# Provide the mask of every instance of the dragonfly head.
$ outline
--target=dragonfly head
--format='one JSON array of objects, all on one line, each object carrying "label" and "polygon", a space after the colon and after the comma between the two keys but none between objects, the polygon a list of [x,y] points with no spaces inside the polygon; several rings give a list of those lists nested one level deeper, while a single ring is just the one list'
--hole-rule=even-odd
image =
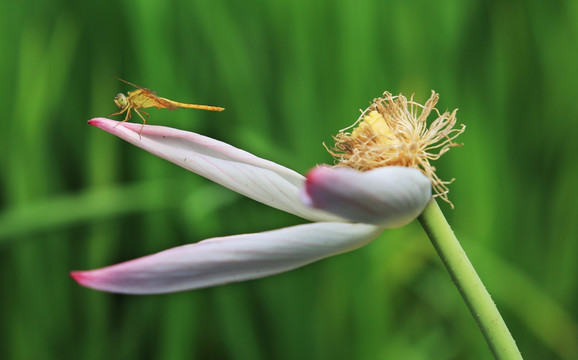
[{"label": "dragonfly head", "polygon": [[122,93],[118,93],[114,99],[114,102],[121,110],[126,108],[128,105],[127,97]]}]

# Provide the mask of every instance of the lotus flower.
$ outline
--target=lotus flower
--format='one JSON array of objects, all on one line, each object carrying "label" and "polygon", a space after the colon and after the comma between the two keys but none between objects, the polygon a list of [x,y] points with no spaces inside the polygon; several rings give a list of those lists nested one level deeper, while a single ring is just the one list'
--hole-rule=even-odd
[{"label": "lotus flower", "polygon": [[258,233],[218,237],[174,248],[126,262],[94,270],[72,272],[71,276],[82,285],[103,291],[131,294],[148,294],[181,291],[264,277],[294,269],[327,257],[359,248],[378,237],[385,228],[405,225],[418,216],[432,197],[430,179],[418,169],[400,166],[386,166],[362,172],[348,168],[322,166],[313,168],[305,177],[292,170],[219,141],[198,134],[165,127],[116,122],[105,118],[95,118],[88,122],[158,156],[255,200],[298,216],[311,222],[295,226]]},{"label": "lotus flower", "polygon": [[[402,95],[394,96],[386,92],[363,111],[351,134],[345,129],[335,136],[335,147],[328,149],[337,161],[337,167],[321,166],[313,168],[305,177],[292,170],[219,141],[197,134],[160,126],[147,126],[101,118],[91,119],[90,123],[156,155],[255,200],[313,222],[296,226],[259,233],[214,238],[174,248],[127,262],[95,270],[72,272],[72,277],[82,285],[109,292],[140,294],[162,293],[194,289],[263,277],[287,271],[330,256],[356,249],[375,239],[387,228],[405,225],[418,216],[432,198],[432,185],[436,195],[451,204],[447,195],[449,181],[439,180],[431,163],[457,144],[452,141],[466,128],[454,129],[457,111],[440,113],[435,107],[439,96],[434,91],[424,106]],[[428,128],[426,121],[431,113],[438,115]]]}]

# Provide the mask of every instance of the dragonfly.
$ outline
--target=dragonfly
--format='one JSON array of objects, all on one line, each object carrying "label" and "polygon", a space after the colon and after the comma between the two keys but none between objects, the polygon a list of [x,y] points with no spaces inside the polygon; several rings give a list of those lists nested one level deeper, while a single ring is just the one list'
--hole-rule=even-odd
[{"label": "dragonfly", "polygon": [[[180,108],[198,109],[212,111],[222,111],[226,109],[216,106],[191,104],[179,102],[158,96],[156,92],[149,89],[134,84],[115,76],[115,78],[125,83],[135,87],[138,90],[130,91],[126,95],[122,93],[117,94],[113,101],[121,110],[109,116],[120,115],[126,112],[125,119],[121,122],[125,122],[131,119],[131,110],[135,111],[143,121],[143,128],[149,118],[149,114],[141,109],[155,107],[159,109],[165,109],[174,110]],[[146,120],[143,115],[146,115]]]}]

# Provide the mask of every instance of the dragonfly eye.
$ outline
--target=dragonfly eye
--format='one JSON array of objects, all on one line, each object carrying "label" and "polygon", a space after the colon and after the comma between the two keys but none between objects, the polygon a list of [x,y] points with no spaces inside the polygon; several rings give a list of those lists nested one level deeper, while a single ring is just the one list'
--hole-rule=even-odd
[{"label": "dragonfly eye", "polygon": [[121,109],[125,109],[128,104],[128,103],[127,99],[125,95],[121,93],[119,93],[114,99],[114,103]]}]

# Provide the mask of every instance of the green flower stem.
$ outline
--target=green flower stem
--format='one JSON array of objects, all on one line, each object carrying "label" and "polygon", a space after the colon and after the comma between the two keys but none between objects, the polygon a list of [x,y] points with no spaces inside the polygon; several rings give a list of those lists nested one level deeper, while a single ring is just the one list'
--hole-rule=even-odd
[{"label": "green flower stem", "polygon": [[450,274],[453,280],[483,333],[495,358],[500,360],[523,359],[508,329],[490,295],[483,284],[451,229],[436,201],[433,198],[419,217],[421,223]]}]

